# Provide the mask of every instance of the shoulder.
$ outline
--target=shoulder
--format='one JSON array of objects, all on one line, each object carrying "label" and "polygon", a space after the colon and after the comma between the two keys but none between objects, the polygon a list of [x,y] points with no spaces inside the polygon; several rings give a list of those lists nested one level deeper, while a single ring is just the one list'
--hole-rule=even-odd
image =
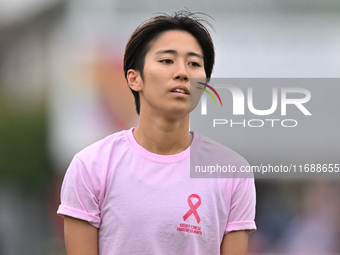
[{"label": "shoulder", "polygon": [[198,140],[196,144],[194,149],[191,154],[191,165],[195,173],[197,172],[201,173],[202,169],[206,171],[206,174],[202,174],[201,178],[202,177],[207,178],[236,178],[253,177],[253,174],[242,171],[247,168],[249,164],[245,158],[230,148],[212,139],[200,134],[196,133],[195,132],[195,136]]},{"label": "shoulder", "polygon": [[200,141],[200,143],[197,149],[198,151],[202,153],[204,152],[207,156],[221,160],[223,159],[226,161],[240,164],[244,164],[249,165],[249,164],[245,158],[230,148],[210,138],[200,134],[196,133],[195,132],[195,136],[197,136]]},{"label": "shoulder", "polygon": [[127,141],[126,134],[129,130],[125,130],[112,134],[90,145],[79,152],[75,155],[68,169],[69,174],[71,171],[75,174],[85,174],[94,178],[94,176],[98,176],[101,178],[105,177],[112,167],[113,162],[117,162],[127,154],[129,153],[130,147]]},{"label": "shoulder", "polygon": [[108,136],[103,139],[96,142],[90,145],[75,155],[68,168],[64,179],[70,179],[75,180],[71,182],[84,181],[88,186],[95,187],[101,187],[103,186],[112,166],[112,162],[119,160],[126,152],[130,148],[126,140],[125,133],[129,131],[124,130]]},{"label": "shoulder", "polygon": [[76,154],[75,157],[80,159],[81,161],[85,162],[89,162],[94,161],[99,159],[102,160],[112,156],[129,148],[126,137],[126,132],[127,134],[128,130],[122,130],[124,131],[117,132],[106,137],[88,146]]}]

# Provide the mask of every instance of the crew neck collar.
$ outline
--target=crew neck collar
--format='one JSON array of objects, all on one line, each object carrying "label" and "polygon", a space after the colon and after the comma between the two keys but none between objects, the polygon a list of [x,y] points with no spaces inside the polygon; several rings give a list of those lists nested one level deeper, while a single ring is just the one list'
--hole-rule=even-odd
[{"label": "crew neck collar", "polygon": [[193,152],[198,146],[201,139],[200,135],[198,133],[194,133],[194,131],[190,131],[193,135],[193,139],[190,146],[188,148],[181,152],[177,154],[169,155],[162,155],[153,153],[145,149],[145,148],[138,144],[134,137],[133,132],[135,129],[135,127],[130,128],[132,129],[126,130],[125,135],[129,144],[134,151],[138,153],[142,157],[154,162],[163,163],[174,163],[182,161],[190,157],[190,153],[194,153]]}]

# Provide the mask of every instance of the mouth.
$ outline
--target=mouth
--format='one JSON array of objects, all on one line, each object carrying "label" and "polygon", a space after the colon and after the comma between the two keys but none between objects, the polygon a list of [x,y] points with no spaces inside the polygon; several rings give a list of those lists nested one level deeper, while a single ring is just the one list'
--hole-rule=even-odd
[{"label": "mouth", "polygon": [[189,95],[190,93],[187,87],[185,86],[180,86],[182,85],[174,87],[172,90],[169,91],[173,93],[178,93],[186,95]]}]

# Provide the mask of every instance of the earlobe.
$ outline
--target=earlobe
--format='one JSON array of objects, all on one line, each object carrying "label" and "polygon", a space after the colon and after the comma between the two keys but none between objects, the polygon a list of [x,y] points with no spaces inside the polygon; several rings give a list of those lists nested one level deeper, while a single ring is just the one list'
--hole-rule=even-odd
[{"label": "earlobe", "polygon": [[142,86],[140,72],[133,69],[129,69],[127,72],[127,78],[128,84],[131,89],[135,91],[140,91],[142,90]]}]

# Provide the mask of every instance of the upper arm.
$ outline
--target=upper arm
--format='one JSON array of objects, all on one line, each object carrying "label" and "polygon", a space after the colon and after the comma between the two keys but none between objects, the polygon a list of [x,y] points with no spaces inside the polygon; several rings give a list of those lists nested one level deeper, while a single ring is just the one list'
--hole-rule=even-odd
[{"label": "upper arm", "polygon": [[67,216],[64,216],[64,234],[66,249],[68,255],[98,255],[98,229],[90,224],[89,222]]},{"label": "upper arm", "polygon": [[250,178],[246,178],[234,179],[237,184],[234,189],[230,191],[231,195],[230,205],[230,209],[226,226],[225,233],[226,234],[232,231],[244,230],[246,229],[254,231],[256,229],[255,220],[254,222],[255,216],[256,194],[255,188],[254,179],[249,177]]},{"label": "upper arm", "polygon": [[242,230],[240,231],[234,231],[227,233],[229,234],[224,235],[221,246],[221,255],[245,255],[247,252],[249,234],[249,230]]}]

